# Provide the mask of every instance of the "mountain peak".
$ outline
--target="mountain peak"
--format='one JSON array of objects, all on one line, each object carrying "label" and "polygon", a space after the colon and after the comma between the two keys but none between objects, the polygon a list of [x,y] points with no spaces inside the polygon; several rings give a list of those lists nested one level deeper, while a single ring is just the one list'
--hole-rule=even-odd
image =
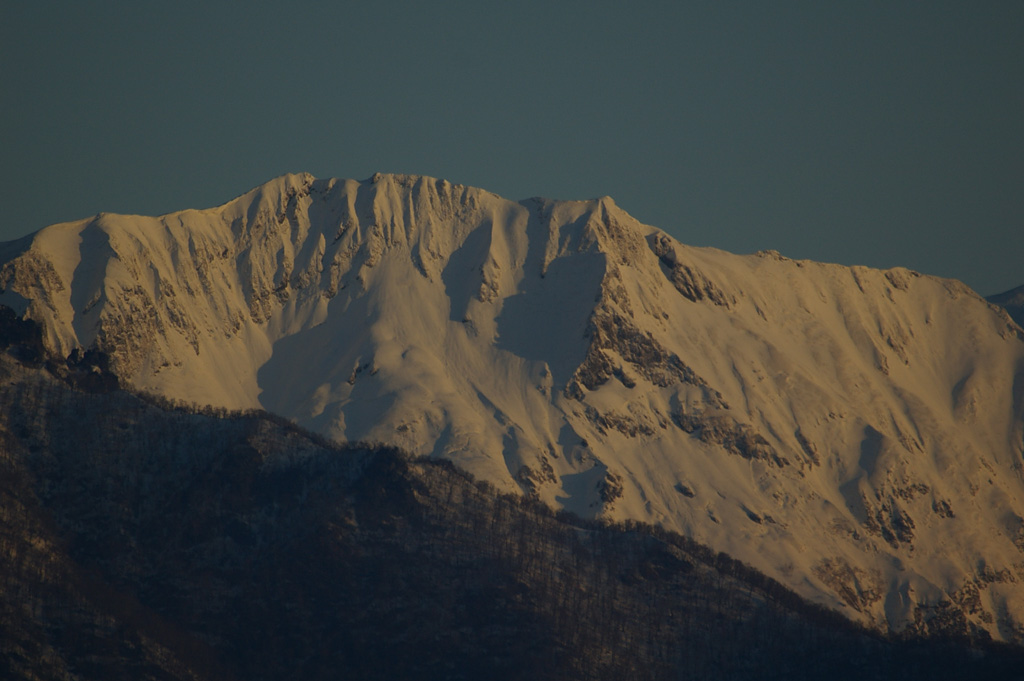
[{"label": "mountain peak", "polygon": [[747,257],[687,246],[629,216],[608,197],[586,201],[507,200],[485,191],[423,176],[378,174],[364,181],[284,175],[216,208],[150,217],[108,215],[44,228],[29,241],[0,248],[0,302],[41,324],[49,350],[66,356],[77,348],[105,350],[124,383],[177,399],[239,409],[262,407],[335,439],[385,442],[418,455],[448,458],[504,490],[524,493],[585,516],[658,522],[748,562],[805,595],[880,628],[926,627],[931,617],[960,617],[964,626],[1011,639],[1024,614],[1024,488],[1017,473],[1024,450],[1024,347],[1019,328],[960,284],[899,269],[885,271],[790,260],[769,251]]}]

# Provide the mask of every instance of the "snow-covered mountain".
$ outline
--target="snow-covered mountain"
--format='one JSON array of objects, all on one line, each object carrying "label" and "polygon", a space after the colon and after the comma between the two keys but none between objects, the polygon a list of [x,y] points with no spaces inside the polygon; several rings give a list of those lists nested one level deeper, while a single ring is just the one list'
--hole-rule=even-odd
[{"label": "snow-covered mountain", "polygon": [[959,283],[897,269],[885,271],[790,260],[770,251],[747,256],[684,246],[663,232],[637,222],[607,198],[590,201],[505,200],[491,193],[424,177],[379,175],[362,182],[289,174],[217,208],[151,217],[109,215],[54,226],[0,248],[0,302],[41,323],[53,352],[98,347],[111,355],[115,371],[135,388],[233,409],[264,407],[333,438],[387,442],[418,454],[446,457],[505,490],[526,492],[584,515],[661,523],[753,565],[810,598],[884,629],[981,629],[998,638],[1024,641],[1024,332],[1004,312]]}]

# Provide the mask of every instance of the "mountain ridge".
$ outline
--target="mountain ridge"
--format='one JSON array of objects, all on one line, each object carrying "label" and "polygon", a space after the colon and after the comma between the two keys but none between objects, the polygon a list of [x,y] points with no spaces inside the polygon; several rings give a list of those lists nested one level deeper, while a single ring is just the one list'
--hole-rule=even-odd
[{"label": "mountain ridge", "polygon": [[886,271],[790,260],[770,251],[748,256],[684,246],[660,230],[640,224],[606,198],[580,202],[507,201],[488,192],[419,176],[377,175],[367,181],[323,180],[304,174],[283,176],[213,209],[146,218],[109,215],[45,228],[0,268],[0,302],[44,326],[48,348],[61,355],[90,346],[111,354],[114,371],[131,385],[171,397],[232,408],[266,408],[334,439],[383,441],[420,455],[448,458],[506,491],[520,491],[583,515],[657,522],[745,560],[801,593],[875,626],[898,630],[927,619],[944,602],[996,638],[1019,639],[1024,576],[1024,495],[1020,479],[1024,402],[1024,331],[964,285],[898,268]]},{"label": "mountain ridge", "polygon": [[1012,319],[1019,325],[1024,327],[1024,285],[1009,290],[1002,293],[986,297],[986,300],[1006,310]]}]

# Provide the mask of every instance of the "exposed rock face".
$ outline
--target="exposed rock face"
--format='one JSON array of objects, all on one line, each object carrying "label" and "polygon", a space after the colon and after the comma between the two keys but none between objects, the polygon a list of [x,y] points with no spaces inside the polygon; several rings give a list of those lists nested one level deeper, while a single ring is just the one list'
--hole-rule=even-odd
[{"label": "exposed rock face", "polygon": [[335,439],[380,441],[423,455],[448,458],[504,490],[521,491],[577,513],[660,523],[748,562],[807,596],[876,626],[927,631],[930,619],[956,617],[999,638],[1017,638],[1024,615],[1024,334],[1007,316],[962,285],[899,269],[885,272],[790,260],[770,251],[747,257],[684,246],[659,230],[639,224],[608,199],[580,202],[508,201],[487,192],[422,177],[380,175],[364,182],[291,175],[273,181],[218,208],[148,218],[107,215],[46,228],[30,239],[0,247],[0,302],[43,325],[45,345],[60,356],[91,347],[110,353],[113,368],[127,384],[178,399],[235,408],[264,407]]},{"label": "exposed rock face", "polygon": [[666,271],[667,276],[678,292],[692,302],[697,302],[706,300],[720,306],[728,307],[736,302],[735,298],[722,291],[697,270],[679,260],[670,237],[662,234],[650,238],[651,248],[659,258]]},{"label": "exposed rock face", "polygon": [[680,428],[705,443],[712,443],[720,445],[728,451],[747,459],[762,460],[777,466],[783,466],[789,464],[786,459],[779,457],[766,438],[755,431],[749,425],[738,423],[732,416],[708,415],[673,414],[673,419]]}]

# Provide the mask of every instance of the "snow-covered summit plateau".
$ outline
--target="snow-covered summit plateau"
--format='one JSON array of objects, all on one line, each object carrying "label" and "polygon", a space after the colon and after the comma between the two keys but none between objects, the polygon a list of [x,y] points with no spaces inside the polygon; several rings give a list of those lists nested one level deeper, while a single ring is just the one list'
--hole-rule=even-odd
[{"label": "snow-covered summit plateau", "polygon": [[110,215],[50,226],[22,240],[0,245],[0,302],[41,323],[51,350],[65,355],[80,347],[106,350],[125,383],[170,397],[231,408],[264,407],[332,438],[388,442],[414,453],[448,458],[504,490],[521,491],[584,515],[661,523],[753,565],[810,598],[884,629],[988,631],[994,638],[1024,640],[1024,332],[1001,310],[958,282],[896,269],[886,271],[791,260],[770,251],[747,256],[685,246],[657,229],[640,224],[606,198],[590,201],[505,200],[491,193],[424,177],[380,175],[363,182],[288,174],[217,208],[151,217]]}]

